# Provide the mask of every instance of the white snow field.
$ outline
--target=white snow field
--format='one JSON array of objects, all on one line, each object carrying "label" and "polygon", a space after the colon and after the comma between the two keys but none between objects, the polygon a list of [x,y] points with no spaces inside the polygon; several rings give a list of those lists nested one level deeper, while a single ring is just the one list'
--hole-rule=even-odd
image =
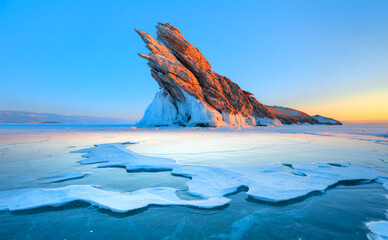
[{"label": "white snow field", "polygon": [[[25,125],[0,125],[0,224],[0,234],[28,234],[33,239],[41,237],[38,231],[55,214],[71,214],[58,220],[58,224],[68,221],[73,227],[88,213],[100,218],[102,222],[110,221],[115,217],[95,209],[104,209],[119,215],[117,225],[125,228],[133,218],[156,229],[155,233],[140,226],[130,227],[140,234],[130,231],[125,233],[127,238],[190,239],[252,239],[273,234],[273,239],[286,237],[308,239],[320,236],[327,239],[338,236],[343,239],[385,239],[388,231],[385,214],[388,207],[388,202],[385,197],[388,180],[388,127],[312,126],[296,126],[229,128],[171,128],[137,129],[132,126],[90,126],[67,125],[49,127]],[[38,227],[22,227],[20,231],[10,232],[14,228],[31,220],[37,218]],[[84,231],[71,228],[68,232],[59,230],[61,237],[70,239],[69,234]],[[77,207],[77,202],[82,202],[96,208]],[[96,226],[100,223],[87,221],[87,225]],[[11,238],[23,239],[27,236],[15,235]],[[105,226],[113,232],[114,224]],[[154,223],[163,221],[165,227]],[[286,225],[293,226],[292,234]],[[130,213],[143,208],[141,213]],[[82,235],[82,240],[93,236]],[[83,214],[72,214],[75,210]],[[101,234],[97,239],[108,236]]]},{"label": "white snow field", "polygon": [[319,115],[315,115],[311,117],[315,118],[314,119],[321,123],[326,123],[335,124],[336,122],[335,120],[327,117],[324,117]]}]

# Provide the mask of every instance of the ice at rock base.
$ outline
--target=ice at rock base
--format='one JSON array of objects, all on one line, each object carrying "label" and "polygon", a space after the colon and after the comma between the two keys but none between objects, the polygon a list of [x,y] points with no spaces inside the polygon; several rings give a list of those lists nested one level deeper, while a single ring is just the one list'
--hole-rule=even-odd
[{"label": "ice at rock base", "polygon": [[174,101],[170,95],[166,91],[162,89],[155,96],[153,101],[147,108],[143,117],[137,125],[139,127],[170,126],[176,125],[189,126],[204,126],[211,127],[234,126],[251,126],[255,125],[264,126],[277,126],[282,124],[278,119],[263,118],[245,117],[240,114],[233,114],[223,113],[221,114],[216,110],[183,91],[184,97],[186,98],[186,102],[180,102]]}]

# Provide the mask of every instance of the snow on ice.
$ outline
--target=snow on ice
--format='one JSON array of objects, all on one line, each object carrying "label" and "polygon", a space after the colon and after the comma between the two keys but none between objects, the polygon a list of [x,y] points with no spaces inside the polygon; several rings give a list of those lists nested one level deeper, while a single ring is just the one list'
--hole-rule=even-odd
[{"label": "snow on ice", "polygon": [[175,193],[176,190],[171,188],[149,188],[127,193],[122,193],[102,190],[89,185],[70,185],[70,186],[48,189],[29,189],[13,190],[0,192],[0,210],[10,210],[8,211],[24,210],[48,206],[56,207],[64,205],[73,201],[80,200],[86,202],[104,209],[108,209],[114,212],[127,212],[132,210],[144,208],[151,204],[156,205],[177,205],[194,206],[200,208],[213,208],[227,204],[230,200],[226,198],[212,198],[201,200],[186,201],[177,197]]},{"label": "snow on ice", "polygon": [[[346,163],[335,164],[331,163],[303,164],[275,164],[259,166],[235,166],[231,167],[219,166],[179,165],[173,159],[145,156],[126,149],[122,143],[96,144],[95,147],[78,150],[76,153],[85,153],[85,159],[78,161],[82,164],[89,164],[100,163],[97,167],[123,167],[130,171],[171,171],[171,174],[191,178],[188,184],[188,193],[202,197],[204,199],[192,201],[183,200],[176,196],[174,188],[149,188],[127,193],[122,193],[106,191],[87,185],[73,185],[59,188],[47,189],[27,189],[6,191],[0,192],[0,210],[18,210],[49,206],[59,206],[74,201],[79,200],[117,212],[124,212],[146,207],[151,204],[158,205],[185,205],[203,208],[211,208],[225,205],[230,201],[226,196],[237,191],[241,186],[248,189],[247,194],[254,199],[272,202],[286,201],[304,196],[315,191],[324,191],[330,186],[342,181],[385,179],[386,176],[365,167],[356,167]],[[56,175],[59,179],[67,179],[73,174]],[[290,167],[293,171],[285,171],[284,166]]]}]

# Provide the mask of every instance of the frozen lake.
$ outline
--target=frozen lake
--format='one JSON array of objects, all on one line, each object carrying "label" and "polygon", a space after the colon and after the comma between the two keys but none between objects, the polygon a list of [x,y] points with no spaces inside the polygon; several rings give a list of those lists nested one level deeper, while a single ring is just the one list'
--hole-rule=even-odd
[{"label": "frozen lake", "polygon": [[[0,239],[366,239],[369,233],[366,223],[386,220],[386,212],[388,208],[387,191],[382,184],[384,177],[369,177],[370,173],[360,174],[363,169],[378,174],[388,174],[388,127],[336,126],[295,126],[211,129],[199,128],[164,129],[137,129],[128,125],[0,124],[0,197],[0,210]],[[62,202],[64,192],[55,193],[57,203],[23,209],[23,201],[31,196],[25,189],[60,189],[84,184],[82,196],[77,194],[74,201]],[[129,193],[145,190],[161,189],[172,190],[177,199],[168,204],[160,203],[160,195],[151,193],[148,206],[120,212],[116,211],[115,201]],[[114,193],[111,203],[102,203],[86,194],[85,186],[96,186],[103,194]],[[317,184],[327,180],[341,182],[328,185],[325,191],[311,191],[286,200],[285,194],[303,190],[303,185],[318,190]],[[97,158],[116,159],[112,166],[98,167],[101,162],[94,164],[80,164]],[[200,204],[210,196],[216,197],[217,203],[206,209],[191,203],[196,200]],[[93,151],[104,146],[111,147],[110,143],[120,143],[116,156],[109,150]],[[117,161],[123,161],[127,154],[140,161],[118,167]],[[330,163],[334,165],[323,165],[334,172],[321,172],[319,163]],[[167,162],[148,164],[151,160],[160,158],[173,159]],[[53,201],[52,196],[38,195],[38,201]],[[14,198],[12,190],[19,190],[21,198]],[[261,190],[265,187],[274,192],[264,199],[268,192]],[[213,191],[224,191],[224,195],[211,195]],[[227,187],[233,186],[241,186],[235,192]],[[279,197],[278,189],[283,189],[284,194]],[[201,187],[211,189],[201,193]],[[200,166],[198,174],[192,171]],[[353,168],[351,173],[342,174]],[[17,210],[10,211],[11,205]],[[268,176],[268,168],[273,172]],[[277,202],[273,199],[285,199]],[[202,174],[207,172],[206,179]]]}]

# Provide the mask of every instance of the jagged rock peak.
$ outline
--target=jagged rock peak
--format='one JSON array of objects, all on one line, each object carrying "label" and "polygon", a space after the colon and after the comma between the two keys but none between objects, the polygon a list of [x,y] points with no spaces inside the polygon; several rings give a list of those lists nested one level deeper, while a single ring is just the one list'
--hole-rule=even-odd
[{"label": "jagged rock peak", "polygon": [[[148,108],[138,126],[161,126],[168,125],[203,126],[246,125],[279,125],[285,117],[279,118],[273,111],[257,101],[250,93],[241,89],[238,85],[227,78],[211,70],[211,65],[199,50],[192,45],[181,33],[178,29],[169,24],[158,23],[156,27],[157,39],[142,31],[135,29],[151,52],[147,55],[139,54],[142,58],[148,59],[148,65],[151,69],[151,74],[161,88]],[[284,121],[288,124],[307,120],[313,124],[318,122],[306,114],[308,118],[300,119],[295,117],[291,120]]]}]

